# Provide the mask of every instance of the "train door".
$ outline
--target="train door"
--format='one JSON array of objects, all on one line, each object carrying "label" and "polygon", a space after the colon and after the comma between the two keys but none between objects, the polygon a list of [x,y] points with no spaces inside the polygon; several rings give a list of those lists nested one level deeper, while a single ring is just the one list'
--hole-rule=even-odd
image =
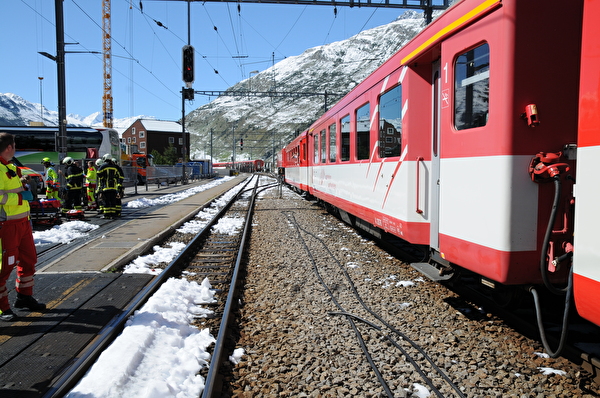
[{"label": "train door", "polygon": [[430,200],[430,246],[432,250],[439,251],[439,242],[440,188],[440,110],[441,112],[440,103],[440,73],[440,61],[436,60],[432,66],[432,120],[431,131],[432,135],[431,146],[431,169],[430,188],[429,190],[431,195]]}]

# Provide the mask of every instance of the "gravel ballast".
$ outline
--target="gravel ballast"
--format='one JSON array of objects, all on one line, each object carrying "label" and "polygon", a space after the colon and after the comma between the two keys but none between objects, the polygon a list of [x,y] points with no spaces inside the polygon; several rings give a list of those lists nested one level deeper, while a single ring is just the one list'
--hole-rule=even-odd
[{"label": "gravel ballast", "polygon": [[[351,296],[349,284],[334,269],[341,264],[367,306],[419,345],[457,386],[465,397],[594,397],[599,395],[600,389],[580,367],[562,358],[546,358],[541,344],[519,334],[492,315],[468,303],[440,284],[430,281],[408,265],[393,257],[315,204],[284,188],[282,199],[277,189],[271,189],[257,202],[249,251],[247,275],[241,298],[240,336],[236,347],[245,351],[238,364],[233,365],[230,395],[237,397],[378,397],[386,395],[359,344],[347,316],[332,314],[341,312],[335,301],[340,301],[344,311],[378,324]],[[365,342],[394,397],[426,397],[435,395],[404,355],[384,338],[387,331],[381,332],[358,323]],[[409,352],[415,358],[445,397],[459,396],[432,369],[417,351],[409,348]],[[311,260],[303,241],[312,253]]]}]

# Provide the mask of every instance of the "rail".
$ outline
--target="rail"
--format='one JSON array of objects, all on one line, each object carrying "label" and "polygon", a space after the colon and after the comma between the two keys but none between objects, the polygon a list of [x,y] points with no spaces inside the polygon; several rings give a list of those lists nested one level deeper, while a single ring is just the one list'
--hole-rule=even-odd
[{"label": "rail", "polygon": [[[126,308],[106,326],[102,329],[95,340],[79,355],[77,359],[49,388],[42,398],[60,398],[70,391],[85,374],[101,354],[123,329],[126,322],[133,313],[142,307],[167,279],[180,270],[180,264],[194,253],[202,242],[205,236],[209,234],[210,230],[238,198],[240,194],[233,196],[229,201],[189,243],[179,255],[171,261],[167,267],[143,289],[137,294]],[[248,178],[242,190],[251,182]]]},{"label": "rail", "polygon": [[215,389],[217,376],[223,357],[223,350],[225,346],[225,341],[227,334],[227,326],[229,322],[233,303],[235,302],[235,297],[237,282],[241,266],[243,253],[252,223],[253,212],[259,178],[257,178],[249,204],[245,220],[244,227],[235,264],[223,315],[221,321],[209,370],[205,382],[205,387],[203,391],[202,397],[205,398],[213,397]]}]

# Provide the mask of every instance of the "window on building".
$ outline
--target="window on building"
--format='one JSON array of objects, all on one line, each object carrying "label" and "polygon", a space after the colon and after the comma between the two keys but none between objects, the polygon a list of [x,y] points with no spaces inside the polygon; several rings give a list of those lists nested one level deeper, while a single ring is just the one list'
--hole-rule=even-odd
[{"label": "window on building", "polygon": [[348,115],[341,119],[341,161],[350,161],[350,116]]},{"label": "window on building", "polygon": [[139,137],[142,138],[146,137],[145,136],[145,131],[140,131],[139,133]]},{"label": "window on building", "polygon": [[132,137],[132,143],[136,143],[136,137]]},{"label": "window on building", "polygon": [[402,115],[402,95],[401,86],[397,86],[381,95],[379,99],[379,155],[381,158],[388,157],[400,156],[401,151]]},{"label": "window on building", "polygon": [[337,132],[336,131],[336,124],[334,123],[330,125],[329,130],[329,161],[331,162],[335,162],[336,160],[336,151],[337,153],[336,141],[337,137],[336,136]]},{"label": "window on building", "polygon": [[356,155],[358,160],[369,159],[370,153],[370,104],[367,104],[359,108],[356,112]]},{"label": "window on building", "polygon": [[170,144],[174,144],[175,140],[175,138],[173,137],[168,137],[168,143]]},{"label": "window on building", "polygon": [[140,142],[139,144],[140,148],[146,148],[146,142]]},{"label": "window on building", "polygon": [[178,140],[178,144],[181,145],[183,145],[183,138],[179,138]]},{"label": "window on building", "polygon": [[127,137],[127,144],[130,144],[131,142],[131,137]]},{"label": "window on building", "polygon": [[489,44],[485,43],[460,55],[457,59],[454,66],[455,79],[454,90],[454,122],[457,130],[461,130],[485,126],[487,123],[489,108]]},{"label": "window on building", "polygon": [[132,135],[135,135],[136,133],[136,128],[134,127],[132,127],[131,132]]}]

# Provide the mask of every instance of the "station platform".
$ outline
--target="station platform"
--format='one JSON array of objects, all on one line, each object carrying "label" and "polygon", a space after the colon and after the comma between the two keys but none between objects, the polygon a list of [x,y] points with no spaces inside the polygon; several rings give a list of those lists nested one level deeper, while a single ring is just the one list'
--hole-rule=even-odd
[{"label": "station platform", "polygon": [[[63,246],[73,247],[69,251],[48,261],[39,261],[35,281],[34,296],[48,307],[44,312],[32,312],[14,309],[18,319],[11,322],[0,322],[0,398],[24,398],[43,397],[52,384],[77,357],[115,317],[120,315],[129,303],[155,276],[146,274],[123,274],[117,270],[150,249],[166,236],[190,219],[209,202],[243,181],[247,176],[239,176],[174,203],[149,209],[141,214],[124,210],[122,219],[112,220],[102,220],[104,231],[92,238],[80,239]],[[202,180],[190,184],[141,190],[136,194],[127,191],[123,203],[143,197],[151,198],[179,192],[207,182]],[[7,284],[11,305],[16,297],[13,273]]]},{"label": "station platform", "polygon": [[[232,188],[241,182],[244,177],[236,177],[213,188],[200,192],[182,200],[162,207],[138,218],[117,224],[113,229],[94,239],[89,240],[80,248],[46,264],[38,264],[37,275],[52,273],[79,272],[104,272],[116,270],[151,249],[156,243],[188,221],[197,213],[199,208]],[[128,200],[134,200],[140,197],[160,196],[191,188],[192,184],[160,190],[141,191],[137,196],[129,196]],[[124,201],[124,208],[128,201]]]}]

